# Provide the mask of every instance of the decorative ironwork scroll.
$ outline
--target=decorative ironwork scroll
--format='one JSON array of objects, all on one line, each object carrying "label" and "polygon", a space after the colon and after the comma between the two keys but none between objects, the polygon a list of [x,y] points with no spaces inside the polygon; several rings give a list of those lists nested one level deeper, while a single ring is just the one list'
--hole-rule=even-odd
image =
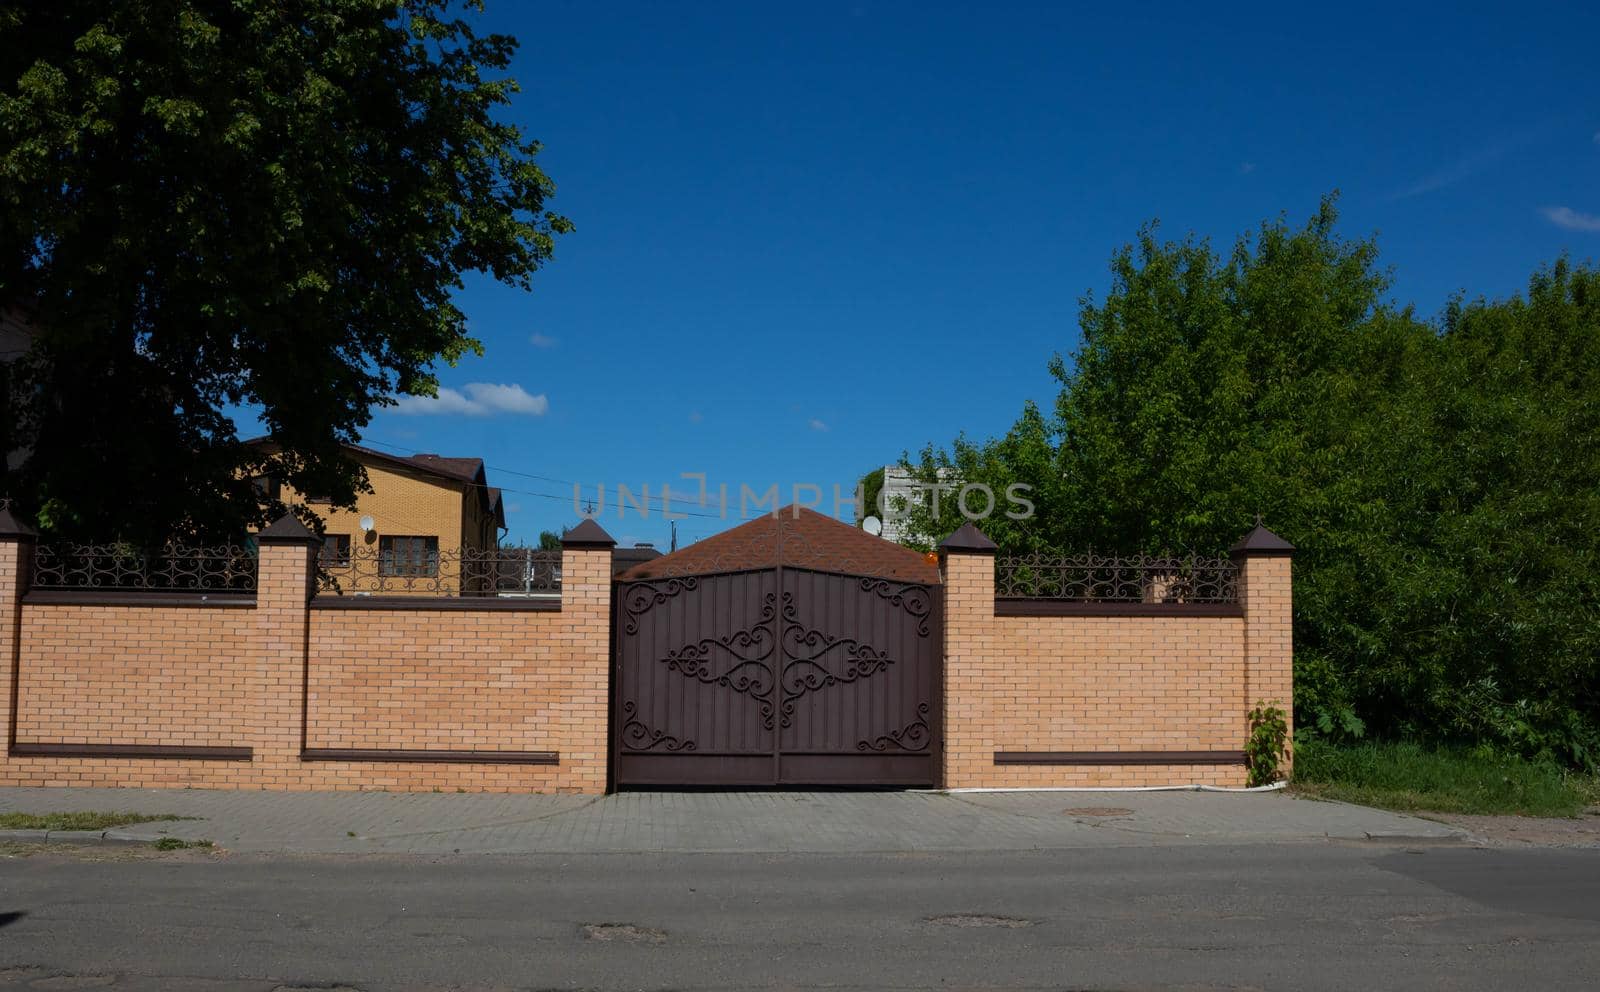
[{"label": "decorative ironwork scroll", "polygon": [[240,546],[191,546],[173,543],[149,552],[122,544],[92,544],[54,543],[40,545],[34,549],[31,587],[36,589],[228,592],[253,592],[257,586],[257,558],[251,550]]},{"label": "decorative ironwork scroll", "polygon": [[668,601],[683,592],[695,590],[698,586],[698,579],[693,577],[667,579],[659,581],[641,581],[628,584],[620,598],[625,616],[625,631],[629,634],[637,633],[639,617],[655,606]]},{"label": "decorative ironwork scroll", "polygon": [[1144,555],[1121,557],[1088,553],[1069,556],[1034,555],[1002,558],[996,562],[996,596],[1003,598],[1029,598],[1084,602],[1178,603],[1237,603],[1239,569],[1227,558],[1155,556]]},{"label": "decorative ironwork scroll", "polygon": [[[849,684],[887,669],[896,662],[887,653],[856,638],[832,636],[823,631],[806,627],[799,622],[792,592],[785,592],[783,596],[781,646],[784,662],[779,683],[781,694],[778,711],[781,726],[790,727],[797,700],[809,693],[837,684]],[[845,659],[843,670],[833,671],[821,659],[835,651],[842,651]]]},{"label": "decorative ironwork scroll", "polygon": [[901,607],[918,621],[918,635],[926,637],[930,634],[929,621],[932,609],[933,598],[927,586],[918,584],[903,584],[888,579],[863,577],[859,580],[861,590],[873,593],[897,606]]},{"label": "decorative ironwork scroll", "polygon": [[[703,683],[725,687],[759,702],[765,727],[772,726],[774,672],[765,662],[772,655],[776,645],[772,624],[776,612],[774,594],[767,593],[760,617],[753,626],[719,637],[704,638],[668,653],[661,661],[668,668]],[[719,674],[712,668],[711,658],[717,654],[727,654],[737,663]]]},{"label": "decorative ironwork scroll", "polygon": [[926,749],[931,742],[932,732],[927,719],[931,711],[930,703],[922,702],[916,708],[917,716],[913,721],[900,729],[877,737],[871,740],[864,739],[857,742],[856,747],[858,751],[886,751],[892,749],[908,751],[920,751]]},{"label": "decorative ironwork scroll", "polygon": [[652,750],[658,746],[669,752],[694,751],[698,747],[694,741],[680,738],[659,730],[654,730],[637,717],[637,707],[634,701],[625,701],[623,705],[624,722],[620,732],[623,744],[631,750],[644,751]]}]

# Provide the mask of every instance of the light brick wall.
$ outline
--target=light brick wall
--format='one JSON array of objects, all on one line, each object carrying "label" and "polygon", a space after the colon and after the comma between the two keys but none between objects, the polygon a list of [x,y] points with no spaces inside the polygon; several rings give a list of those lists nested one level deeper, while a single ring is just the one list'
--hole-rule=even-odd
[{"label": "light brick wall", "polygon": [[[10,719],[13,666],[19,690],[11,742],[252,747],[250,761],[0,755],[0,784],[297,789],[351,789],[602,792],[606,786],[610,576],[610,551],[569,549],[563,556],[564,587],[560,612],[426,609],[330,610],[310,609],[312,546],[302,543],[263,542],[255,607],[97,605],[23,602],[20,579],[30,544],[0,538],[0,711]],[[557,751],[557,765],[483,763],[301,760],[302,742],[311,747]]]},{"label": "light brick wall", "polygon": [[[1292,559],[1282,555],[1241,558],[1241,597],[1246,605],[1246,669],[1244,683],[1243,705],[1247,711],[1259,702],[1279,705],[1287,716],[1292,740],[1293,726],[1292,617]],[[1292,766],[1292,750],[1285,758],[1283,769],[1286,775]]]},{"label": "light brick wall", "polygon": [[946,787],[1126,786],[1180,784],[1243,785],[1243,765],[996,765],[995,752],[1162,751],[1238,751],[1245,745],[1247,695],[1257,687],[1288,703],[1290,695],[1288,558],[1251,558],[1244,567],[1254,581],[1244,589],[1245,617],[1161,616],[1082,616],[1016,617],[995,615],[993,555],[951,552],[945,559],[946,639],[944,738]]},{"label": "light brick wall", "polygon": [[[323,520],[327,534],[351,535],[353,548],[362,546],[365,536],[358,525],[361,517],[368,514],[374,518],[375,534],[385,536],[437,536],[441,549],[452,549],[463,542],[467,523],[466,504],[478,502],[479,495],[473,487],[419,471],[411,472],[371,459],[362,459],[373,492],[358,495],[356,510],[338,508],[326,503],[307,503],[307,507]],[[287,503],[304,503],[304,496],[285,485],[280,496]],[[476,547],[481,544],[474,534],[468,545]]]},{"label": "light brick wall", "polygon": [[[25,590],[24,579],[30,566],[33,545],[31,541],[8,536],[0,536],[0,718],[7,722],[8,745],[16,740],[12,716],[15,711],[12,698],[14,677],[21,639],[22,596]],[[6,755],[0,753],[0,762],[6,761]]]},{"label": "light brick wall", "polygon": [[[559,751],[559,766],[491,765],[473,773],[471,787],[478,789],[598,793],[606,786],[610,553],[569,550],[563,554],[564,596],[561,613],[417,610],[312,610],[307,745],[313,748],[388,748],[446,750]],[[460,787],[465,766],[416,764],[388,767],[376,778],[372,763],[317,763],[332,786],[381,783],[390,788]]]},{"label": "light brick wall", "polygon": [[17,739],[26,742],[224,746],[247,746],[251,743],[252,703],[261,693],[260,672],[255,662],[255,610],[130,607],[119,611],[137,622],[117,622],[113,608],[97,606],[23,605]]}]

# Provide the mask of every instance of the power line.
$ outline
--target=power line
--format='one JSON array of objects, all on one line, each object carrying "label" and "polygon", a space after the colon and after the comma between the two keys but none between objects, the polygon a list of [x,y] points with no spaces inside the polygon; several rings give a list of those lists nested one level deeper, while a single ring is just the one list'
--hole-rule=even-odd
[{"label": "power line", "polygon": [[[675,497],[669,502],[665,495],[647,497],[642,494],[639,499],[648,505],[656,501],[661,501],[660,512],[713,519],[726,519],[725,513],[701,512],[674,508],[673,504],[679,498]],[[584,484],[486,464],[485,467],[496,473],[577,487],[576,499],[583,499]],[[502,491],[541,498],[561,500],[574,499],[572,495],[559,495],[508,488],[463,480],[464,484],[480,488],[498,488]],[[418,449],[374,439],[363,439],[364,443],[377,445],[414,455],[425,453]],[[603,483],[593,487],[598,495],[604,492]]]}]

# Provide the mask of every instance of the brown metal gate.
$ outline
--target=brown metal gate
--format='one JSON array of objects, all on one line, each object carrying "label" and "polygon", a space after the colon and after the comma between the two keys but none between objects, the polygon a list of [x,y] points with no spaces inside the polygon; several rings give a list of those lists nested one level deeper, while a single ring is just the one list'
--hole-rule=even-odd
[{"label": "brown metal gate", "polygon": [[616,786],[934,786],[937,776],[942,650],[938,584],[779,565],[772,567],[619,582],[617,589],[613,737]]}]

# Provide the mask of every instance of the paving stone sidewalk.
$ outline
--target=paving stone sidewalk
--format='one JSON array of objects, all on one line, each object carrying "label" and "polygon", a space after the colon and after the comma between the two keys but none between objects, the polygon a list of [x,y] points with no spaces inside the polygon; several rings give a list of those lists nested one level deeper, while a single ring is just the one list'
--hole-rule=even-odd
[{"label": "paving stone sidewalk", "polygon": [[1444,824],[1356,806],[1299,799],[1281,793],[1109,792],[942,793],[924,792],[835,792],[625,793],[602,797],[518,795],[0,788],[0,812],[128,811],[192,816],[200,819],[146,823],[108,831],[111,840],[206,839],[225,849],[244,852],[341,853],[617,853],[622,852],[729,853],[1000,851],[1108,846],[1404,839],[1451,841],[1465,833]]}]

